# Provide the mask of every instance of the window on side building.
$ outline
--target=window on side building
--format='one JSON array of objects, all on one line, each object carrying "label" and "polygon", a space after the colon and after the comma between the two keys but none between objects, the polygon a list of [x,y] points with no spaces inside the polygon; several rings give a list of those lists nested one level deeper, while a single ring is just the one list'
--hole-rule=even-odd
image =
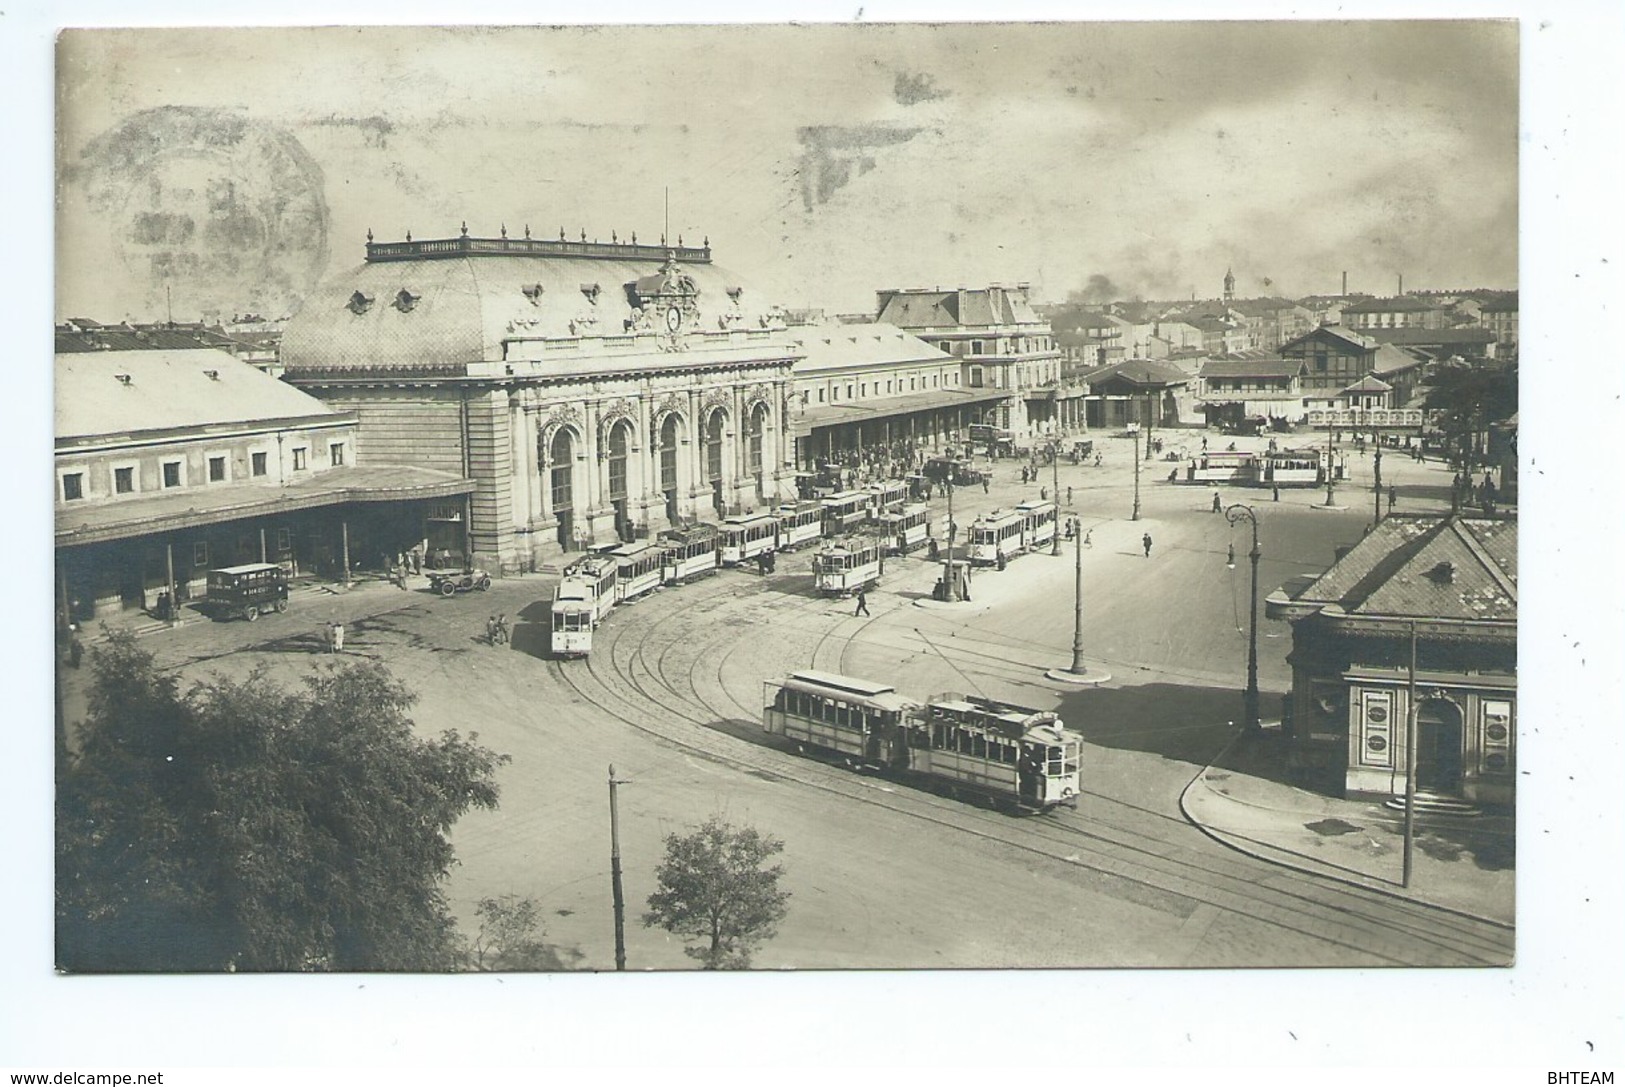
[{"label": "window on side building", "polygon": [[226,480],[226,471],[227,463],[225,455],[208,457],[208,478],[210,482],[222,482]]},{"label": "window on side building", "polygon": [[83,473],[75,473],[62,474],[62,496],[64,500],[71,501],[83,498]]},{"label": "window on side building", "polygon": [[345,461],[345,443],[341,442],[333,442],[329,444],[329,454],[330,464],[335,467],[344,465]]},{"label": "window on side building", "polygon": [[307,469],[308,451],[306,447],[296,447],[292,450],[293,470],[303,470]]},{"label": "window on side building", "polygon": [[164,488],[174,488],[182,485],[182,476],[181,472],[182,462],[178,460],[162,462],[162,484]]},{"label": "window on side building", "polygon": [[262,451],[251,453],[251,474],[256,477],[261,477],[267,475],[267,453]]},{"label": "window on side building", "polygon": [[126,466],[114,468],[114,489],[116,494],[123,494],[134,493],[134,468]]}]

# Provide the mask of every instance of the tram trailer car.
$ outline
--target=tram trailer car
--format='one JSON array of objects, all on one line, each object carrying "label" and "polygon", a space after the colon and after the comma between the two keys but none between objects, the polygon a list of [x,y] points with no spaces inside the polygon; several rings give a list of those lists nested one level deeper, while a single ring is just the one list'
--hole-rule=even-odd
[{"label": "tram trailer car", "polygon": [[621,545],[607,553],[616,561],[616,599],[618,603],[627,603],[646,593],[658,588],[662,583],[663,549],[648,540]]},{"label": "tram trailer car", "polygon": [[1047,501],[1028,501],[1017,505],[1016,510],[1025,518],[1024,541],[1027,550],[1034,550],[1053,541],[1057,530],[1057,509],[1055,503]]},{"label": "tram trailer car", "polygon": [[904,722],[908,716],[921,710],[920,704],[899,694],[889,685],[817,671],[796,671],[781,682],[765,684],[764,728],[769,734],[783,736],[804,753],[816,752],[837,758],[852,767],[865,766],[907,770],[908,760]]},{"label": "tram trailer car", "polygon": [[978,565],[997,565],[1001,558],[1008,560],[1024,550],[1025,517],[1018,511],[995,510],[973,522],[969,531],[970,545],[969,556],[972,563]]},{"label": "tram trailer car", "polygon": [[824,510],[824,536],[835,537],[854,530],[868,519],[873,497],[865,491],[845,491],[826,496],[821,500]]},{"label": "tram trailer car", "polygon": [[909,500],[910,488],[906,480],[892,479],[869,484],[864,489],[871,497],[871,517],[877,519],[886,513],[898,510]]},{"label": "tram trailer car", "polygon": [[1200,484],[1225,483],[1249,483],[1257,476],[1256,459],[1258,455],[1250,451],[1213,451],[1200,454],[1193,466],[1187,469],[1187,477],[1189,481]]},{"label": "tram trailer car", "polygon": [[903,507],[900,511],[883,514],[876,521],[887,552],[898,554],[907,554],[916,547],[924,545],[928,538],[929,509],[924,503],[911,503]]},{"label": "tram trailer car", "polygon": [[822,672],[801,671],[765,685],[763,723],[765,731],[794,743],[799,751],[874,770],[954,795],[971,795],[1013,810],[1046,811],[1063,804],[1075,807],[1080,787],[1080,740],[1055,715],[971,696],[945,695],[923,704],[900,694],[890,685]]},{"label": "tram trailer car", "polygon": [[797,503],[781,505],[778,510],[780,524],[779,549],[792,550],[806,542],[821,539],[823,535],[823,505],[817,501],[802,501]]},{"label": "tram trailer car", "polygon": [[698,524],[688,528],[663,532],[658,539],[662,552],[661,577],[664,584],[679,585],[690,579],[715,573],[719,566],[720,541],[715,527],[708,524]]},{"label": "tram trailer car", "polygon": [[1324,452],[1319,450],[1280,450],[1264,454],[1262,462],[1262,478],[1252,482],[1265,486],[1297,486],[1314,487],[1324,482]]},{"label": "tram trailer car", "polygon": [[592,648],[593,632],[615,606],[618,563],[608,555],[590,555],[568,566],[555,591],[552,614],[551,650],[556,657],[578,657],[588,655]]},{"label": "tram trailer car", "polygon": [[750,560],[763,553],[776,549],[780,523],[778,515],[762,512],[753,514],[728,516],[720,527],[720,552],[722,566],[735,566]]},{"label": "tram trailer car", "polygon": [[827,544],[813,556],[814,589],[820,594],[844,596],[877,583],[880,577],[881,559],[881,543],[875,537],[852,537]]}]

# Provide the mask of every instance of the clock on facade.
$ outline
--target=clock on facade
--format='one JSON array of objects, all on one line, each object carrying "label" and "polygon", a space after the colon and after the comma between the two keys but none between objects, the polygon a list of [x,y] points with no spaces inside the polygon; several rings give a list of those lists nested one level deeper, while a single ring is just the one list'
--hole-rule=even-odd
[{"label": "clock on facade", "polygon": [[675,333],[679,330],[682,319],[682,313],[679,307],[675,306],[671,306],[666,311],[665,318],[666,326],[669,332]]}]

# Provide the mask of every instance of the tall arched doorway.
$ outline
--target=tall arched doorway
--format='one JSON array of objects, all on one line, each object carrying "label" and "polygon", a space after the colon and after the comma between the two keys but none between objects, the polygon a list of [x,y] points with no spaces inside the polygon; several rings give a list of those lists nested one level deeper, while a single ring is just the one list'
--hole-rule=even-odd
[{"label": "tall arched doorway", "polygon": [[660,487],[664,500],[666,518],[671,525],[676,526],[679,520],[678,477],[680,426],[678,417],[674,412],[666,415],[661,424],[658,449]]},{"label": "tall arched doorway", "polygon": [[553,436],[548,452],[551,510],[557,521],[557,542],[562,550],[571,551],[574,545],[573,478],[575,459],[573,434],[567,427],[560,427]]},{"label": "tall arched doorway", "polygon": [[1416,786],[1418,790],[1459,796],[1462,783],[1464,756],[1464,733],[1462,712],[1458,706],[1444,699],[1427,699],[1418,707],[1417,718]]},{"label": "tall arched doorway", "polygon": [[706,479],[711,488],[713,505],[719,517],[727,516],[727,506],[724,495],[724,465],[726,412],[717,408],[708,417],[705,429],[705,465]]},{"label": "tall arched doorway", "polygon": [[615,530],[620,540],[629,543],[633,535],[628,506],[628,469],[632,430],[631,423],[624,419],[615,423],[609,431],[607,464],[608,472],[608,493],[613,510]]},{"label": "tall arched doorway", "polygon": [[746,432],[746,472],[753,479],[758,502],[767,499],[766,486],[766,474],[764,470],[764,451],[765,433],[768,410],[767,405],[759,403],[749,410]]}]

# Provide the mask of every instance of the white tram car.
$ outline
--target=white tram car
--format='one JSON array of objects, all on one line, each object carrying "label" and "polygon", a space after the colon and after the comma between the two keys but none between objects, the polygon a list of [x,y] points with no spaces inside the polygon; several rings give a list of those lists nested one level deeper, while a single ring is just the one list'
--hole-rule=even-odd
[{"label": "white tram car", "polygon": [[870,497],[871,517],[877,518],[886,513],[901,509],[908,501],[910,494],[909,484],[905,480],[889,479],[867,485],[864,490]]},{"label": "white tram car", "polygon": [[780,505],[778,512],[780,525],[779,536],[779,548],[788,550],[799,546],[803,543],[823,538],[823,505],[817,501],[801,501],[791,504]]},{"label": "white tram car", "polygon": [[1262,478],[1254,481],[1265,486],[1314,486],[1324,482],[1324,454],[1319,449],[1304,450],[1279,450],[1265,453],[1262,459]]},{"label": "white tram car", "polygon": [[815,590],[821,594],[834,595],[846,595],[877,583],[881,572],[881,542],[874,537],[858,536],[836,541],[826,545],[814,555],[812,564]]},{"label": "white tram car", "polygon": [[838,759],[853,767],[867,767],[958,795],[965,794],[1018,810],[1045,811],[1063,804],[1075,807],[1080,788],[1080,740],[1055,715],[973,696],[945,695],[922,704],[898,693],[890,685],[815,671],[799,671],[765,687],[763,725],[768,734],[781,735],[801,751]]},{"label": "white tram car", "polygon": [[773,513],[762,512],[753,514],[728,516],[720,527],[720,561],[723,566],[736,566],[766,552],[776,550],[780,523],[779,517]]},{"label": "white tram car", "polygon": [[846,491],[828,495],[821,499],[824,512],[824,536],[835,537],[854,530],[867,520],[872,503],[872,497],[867,491]]},{"label": "white tram car", "polygon": [[552,610],[551,650],[556,657],[586,656],[591,652],[594,630],[615,606],[618,563],[610,555],[590,555],[570,565],[556,588]]},{"label": "white tram car", "polygon": [[1055,503],[1048,501],[1027,501],[1016,506],[1017,512],[1022,514],[1025,524],[1024,545],[1027,550],[1035,550],[1041,546],[1051,544],[1057,532],[1057,509]]},{"label": "white tram car", "polygon": [[718,535],[715,527],[708,524],[697,524],[687,528],[663,532],[659,539],[662,552],[661,577],[664,584],[678,585],[692,578],[714,573],[718,567]]},{"label": "white tram car", "polygon": [[1025,549],[1026,517],[1018,510],[1000,510],[996,509],[973,522],[969,531],[969,556],[972,563],[979,565],[995,565],[1020,553]]},{"label": "white tram car", "polygon": [[889,553],[906,554],[915,548],[924,545],[928,538],[929,509],[923,502],[904,505],[899,511],[883,513],[876,518],[876,525],[885,548]]},{"label": "white tram car", "polygon": [[662,583],[663,549],[653,542],[640,541],[621,545],[607,552],[617,563],[616,572],[615,599],[619,603],[626,603],[659,587]]}]

